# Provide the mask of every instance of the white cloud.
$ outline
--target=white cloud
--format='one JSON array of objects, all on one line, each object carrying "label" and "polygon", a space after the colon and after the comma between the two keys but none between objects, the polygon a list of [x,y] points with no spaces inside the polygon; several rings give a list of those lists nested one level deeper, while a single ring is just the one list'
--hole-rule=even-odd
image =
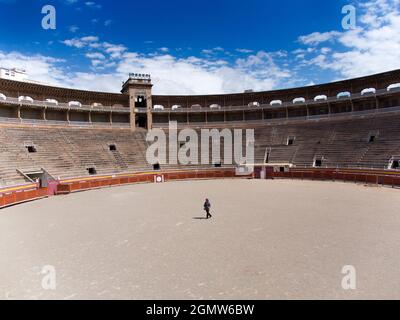
[{"label": "white cloud", "polygon": [[238,48],[234,50],[240,53],[252,53],[253,51],[253,50],[242,48]]},{"label": "white cloud", "polygon": [[[0,65],[25,68],[30,79],[61,86],[93,90],[119,92],[121,88],[121,82],[126,80],[129,72],[135,72],[152,73],[155,94],[196,94],[242,92],[246,89],[263,90],[271,89],[282,85],[282,81],[286,81],[290,75],[288,70],[279,68],[273,59],[272,55],[262,51],[231,63],[222,59],[209,60],[193,56],[185,58],[179,58],[166,53],[149,55],[145,55],[132,52],[125,52],[126,48],[108,43],[102,43],[102,52],[86,52],[85,56],[90,60],[93,70],[88,72],[72,72],[59,60],[43,56],[27,56],[17,53],[0,53]],[[112,56],[116,53],[120,54],[118,58],[112,60]],[[81,50],[90,50],[86,46]]]},{"label": "white cloud", "polygon": [[302,36],[299,37],[299,42],[306,45],[317,45],[323,42],[330,41],[336,39],[340,34],[340,32],[336,31],[329,31],[331,32],[326,32],[322,33],[318,32],[314,32],[308,35]]},{"label": "white cloud", "polygon": [[40,82],[57,85],[62,85],[66,83],[66,78],[62,69],[58,65],[65,61],[63,60],[54,58],[40,55],[26,55],[16,52],[10,52],[8,53],[0,51],[0,66],[8,68],[18,68],[26,70],[30,78]]},{"label": "white cloud", "polygon": [[81,48],[85,46],[85,45],[81,40],[77,39],[67,39],[69,40],[65,40],[61,42],[70,47],[72,47]]},{"label": "white cloud", "polygon": [[339,77],[346,78],[350,78],[387,71],[400,68],[400,0],[371,0],[361,4],[358,10],[357,29],[345,31],[340,33],[336,31],[321,33],[317,32],[299,38],[300,42],[314,46],[333,39],[337,39],[337,46],[330,48],[325,47],[320,50],[321,54],[314,57],[308,61],[308,64],[316,65],[323,70],[331,70],[337,72]]},{"label": "white cloud", "polygon": [[332,51],[332,49],[327,47],[324,47],[320,49],[320,50],[322,54],[326,54]]},{"label": "white cloud", "polygon": [[61,42],[70,47],[81,48],[83,48],[87,46],[91,46],[95,44],[99,40],[98,37],[94,36],[88,36],[80,38],[68,39]]},{"label": "white cloud", "polygon": [[254,52],[248,49],[235,49],[241,53],[240,58],[234,61],[222,47],[204,49],[201,54],[182,58],[171,53],[165,48],[160,48],[153,54],[142,54],[130,51],[125,45],[101,41],[97,36],[89,36],[64,40],[65,45],[77,49],[91,61],[87,72],[72,72],[61,61],[49,57],[24,55],[16,52],[0,53],[0,65],[25,68],[33,79],[53,84],[84,89],[119,92],[122,81],[126,80],[129,72],[152,73],[155,94],[201,94],[243,92],[245,89],[266,90],[313,83],[315,79],[298,77],[311,69],[318,77],[318,67],[321,72],[333,71],[335,78],[346,78],[375,73],[400,67],[400,0],[372,0],[363,4],[359,9],[358,26],[357,30],[343,31],[314,32],[297,39],[303,46],[288,53],[284,51],[269,52],[263,51]]},{"label": "white cloud", "polygon": [[104,60],[105,58],[105,57],[102,53],[96,52],[94,53],[88,53],[87,52],[86,57],[90,59],[95,59]]},{"label": "white cloud", "polygon": [[112,59],[117,59],[121,57],[122,55],[127,49],[125,46],[121,45],[117,45],[106,42],[102,44],[105,49],[105,52],[109,54]]},{"label": "white cloud", "polygon": [[79,27],[75,25],[73,25],[69,27],[69,31],[73,33],[77,32],[79,29]]},{"label": "white cloud", "polygon": [[215,47],[211,49],[204,49],[203,48],[202,53],[206,55],[211,55],[223,52],[225,51],[224,48],[220,47]]},{"label": "white cloud", "polygon": [[100,39],[98,37],[94,36],[85,36],[87,37],[83,37],[82,36],[81,41],[86,42],[96,42]]},{"label": "white cloud", "polygon": [[270,54],[264,52],[260,52],[243,59],[239,59],[232,65],[224,60],[209,61],[209,60],[196,57],[178,58],[171,55],[145,56],[134,53],[126,53],[118,66],[117,71],[121,74],[129,70],[134,70],[140,72],[152,73],[155,85],[154,88],[155,93],[178,94],[196,94],[217,93],[242,92],[246,89],[263,90],[271,89],[279,85],[282,80],[287,79],[290,75],[290,71],[279,68],[274,62]]},{"label": "white cloud", "polygon": [[88,7],[98,9],[102,8],[102,5],[98,4],[95,2],[91,1],[87,1],[86,3],[85,1],[85,5]]}]

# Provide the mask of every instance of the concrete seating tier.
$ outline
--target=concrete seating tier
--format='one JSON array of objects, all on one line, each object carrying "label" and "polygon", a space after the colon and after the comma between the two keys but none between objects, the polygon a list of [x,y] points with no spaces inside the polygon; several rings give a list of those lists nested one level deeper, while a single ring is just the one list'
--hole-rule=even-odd
[{"label": "concrete seating tier", "polygon": [[[95,167],[95,174],[105,174],[154,170],[153,166],[146,161],[147,143],[145,139],[146,129],[137,129],[134,133],[127,129],[107,129],[25,126],[9,124],[0,127],[0,187],[21,184],[28,181],[21,172],[37,171],[43,169],[56,178],[63,178],[87,176],[94,174],[87,169]],[[400,112],[382,115],[368,116],[355,118],[314,121],[301,121],[294,123],[269,124],[254,127],[250,124],[243,123],[240,128],[255,128],[255,162],[261,164],[266,158],[269,163],[291,163],[298,167],[312,167],[315,159],[322,159],[321,167],[357,167],[382,169],[387,168],[392,157],[400,157]],[[161,165],[162,170],[182,168],[203,168],[212,166],[211,161],[209,165]],[[221,141],[221,158],[223,158],[223,141]],[[287,143],[289,138],[293,140],[291,144]]]}]

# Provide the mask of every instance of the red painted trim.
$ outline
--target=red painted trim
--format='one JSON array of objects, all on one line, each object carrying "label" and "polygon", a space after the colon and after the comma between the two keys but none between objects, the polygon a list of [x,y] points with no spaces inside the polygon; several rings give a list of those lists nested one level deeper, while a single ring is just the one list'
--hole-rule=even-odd
[{"label": "red painted trim", "polygon": [[[226,169],[179,170],[173,171],[142,172],[138,173],[102,176],[94,177],[77,178],[59,181],[56,194],[67,194],[75,192],[121,185],[140,183],[154,183],[154,177],[157,175],[163,175],[165,181],[182,180],[210,179],[233,178],[253,178],[253,175],[245,176],[237,176],[234,168]],[[391,170],[340,169],[330,168],[325,169],[321,168],[291,168],[286,172],[274,172],[268,169],[266,173],[267,178],[280,178],[301,179],[356,182],[368,184],[374,184],[400,187],[400,172]],[[29,184],[24,186],[10,187],[0,189],[0,208],[38,199],[50,196],[48,188],[40,188],[36,185]],[[260,167],[254,168],[257,176],[260,171]]]},{"label": "red painted trim", "polygon": [[[105,187],[108,187],[127,184],[140,183],[154,183],[154,177],[158,175],[164,175],[164,181],[179,180],[211,179],[226,178],[231,178],[236,177],[235,169],[205,169],[203,170],[192,170],[170,171],[143,172],[132,174],[113,176],[103,176],[87,178],[65,180],[60,182],[57,188],[57,194],[66,194],[81,191]],[[244,178],[253,177],[251,176],[245,176]]]},{"label": "red painted trim", "polygon": [[7,193],[1,193],[0,196],[0,208],[8,207],[9,206],[22,203],[24,202],[31,201],[43,198],[48,196],[48,189],[46,188],[37,188],[36,186],[36,189],[31,189],[11,191]]},{"label": "red painted trim", "polygon": [[279,172],[267,171],[267,178],[283,178],[298,179],[321,180],[338,181],[349,182],[384,185],[394,187],[400,186],[400,172],[392,170],[378,170],[356,169],[347,169],[325,168],[291,168],[286,172]]}]

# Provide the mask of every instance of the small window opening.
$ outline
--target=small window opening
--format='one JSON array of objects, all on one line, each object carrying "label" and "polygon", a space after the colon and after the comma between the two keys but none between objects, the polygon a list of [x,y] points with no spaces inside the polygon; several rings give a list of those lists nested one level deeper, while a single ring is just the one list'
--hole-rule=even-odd
[{"label": "small window opening", "polygon": [[322,158],[318,158],[314,160],[314,167],[322,167],[323,160]]},{"label": "small window opening", "polygon": [[285,172],[285,167],[280,167],[279,170],[281,172]]},{"label": "small window opening", "polygon": [[400,161],[398,160],[392,160],[391,167],[391,169],[399,169],[400,167]]},{"label": "small window opening", "polygon": [[153,169],[154,171],[158,171],[162,168],[160,168],[160,164],[158,163],[154,164],[153,165]]},{"label": "small window opening", "polygon": [[369,143],[371,143],[375,142],[376,138],[376,136],[374,135],[370,135],[369,138]]},{"label": "small window opening", "polygon": [[97,171],[95,167],[90,167],[88,168],[87,169],[87,170],[90,176],[91,175],[96,175],[97,173]]},{"label": "small window opening", "polygon": [[109,150],[112,151],[117,151],[117,148],[115,144],[110,144],[109,146]]},{"label": "small window opening", "polygon": [[222,166],[221,162],[216,162],[218,163],[214,163],[214,167],[217,168],[221,168]]},{"label": "small window opening", "polygon": [[287,145],[289,146],[294,144],[295,140],[295,138],[293,137],[288,137],[287,140]]},{"label": "small window opening", "polygon": [[26,146],[27,149],[29,153],[36,153],[37,151],[36,147],[32,145],[28,146]]}]

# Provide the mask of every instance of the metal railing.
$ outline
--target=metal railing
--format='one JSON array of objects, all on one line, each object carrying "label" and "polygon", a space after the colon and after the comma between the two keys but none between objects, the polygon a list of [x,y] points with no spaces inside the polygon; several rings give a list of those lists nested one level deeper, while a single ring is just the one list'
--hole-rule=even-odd
[{"label": "metal railing", "polygon": [[6,104],[23,106],[34,107],[38,107],[51,109],[64,110],[91,111],[108,112],[117,112],[130,113],[130,109],[123,107],[104,106],[84,105],[79,106],[66,103],[56,103],[47,101],[31,100],[21,100],[17,98],[7,97],[5,99],[0,97],[0,104]]},{"label": "metal railing", "polygon": [[[216,126],[230,124],[234,125],[237,124],[257,124],[280,123],[285,123],[293,121],[316,121],[326,119],[335,119],[357,117],[365,115],[383,114],[395,112],[400,112],[400,106],[395,106],[397,107],[392,107],[375,109],[371,109],[359,111],[337,113],[333,113],[321,115],[314,115],[298,117],[280,118],[269,118],[261,120],[230,120],[224,121],[192,122],[187,123],[185,122],[179,123],[178,121],[178,126],[186,126],[190,125],[192,127],[202,127],[206,125],[209,126]],[[169,123],[156,123],[152,122],[154,127],[168,127]]]},{"label": "metal railing", "polygon": [[88,127],[101,127],[122,128],[129,128],[131,123],[124,123],[96,122],[74,121],[53,120],[31,119],[24,119],[14,118],[0,117],[0,122],[7,123],[14,123],[38,125],[54,125],[61,126],[59,125],[65,126]]},{"label": "metal railing", "polygon": [[344,102],[348,101],[380,97],[393,94],[394,93],[400,93],[400,89],[393,89],[389,91],[386,89],[380,89],[373,93],[367,93],[363,95],[360,93],[355,93],[348,97],[329,97],[325,100],[319,100],[309,99],[302,103],[294,103],[291,101],[284,102],[279,105],[261,104],[258,106],[250,105],[252,106],[226,106],[216,109],[218,108],[213,109],[208,107],[204,107],[200,109],[187,107],[189,108],[182,107],[178,109],[173,110],[169,108],[165,108],[164,110],[156,110],[152,109],[152,113],[170,113],[168,112],[177,113],[200,112],[214,112],[233,111],[260,110],[269,109],[271,110],[288,108],[292,107],[307,106],[322,105],[327,104],[333,102]]}]

